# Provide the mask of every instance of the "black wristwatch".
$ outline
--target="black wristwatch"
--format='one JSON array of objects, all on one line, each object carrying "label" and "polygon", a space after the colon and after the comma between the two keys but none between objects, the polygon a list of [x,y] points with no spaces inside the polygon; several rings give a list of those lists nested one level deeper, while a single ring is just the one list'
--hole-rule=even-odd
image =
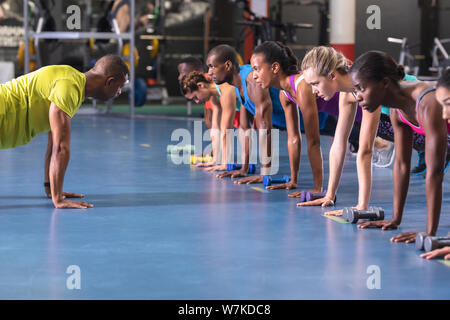
[{"label": "black wristwatch", "polygon": [[44,187],[50,187],[50,182],[44,182]]}]

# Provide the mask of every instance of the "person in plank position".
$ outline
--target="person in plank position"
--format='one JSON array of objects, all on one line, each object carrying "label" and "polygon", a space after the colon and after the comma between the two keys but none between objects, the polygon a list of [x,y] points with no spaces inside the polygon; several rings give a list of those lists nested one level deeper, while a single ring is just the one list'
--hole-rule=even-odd
[{"label": "person in plank position", "polygon": [[122,86],[128,81],[128,68],[121,58],[115,55],[108,55],[99,59],[93,68],[86,72],[82,73],[67,65],[53,65],[44,67],[0,85],[0,149],[14,148],[28,143],[39,133],[48,132],[48,143],[45,157],[44,170],[44,185],[47,196],[52,199],[55,208],[89,208],[94,206],[84,201],[72,201],[67,198],[84,198],[81,194],[63,192],[63,186],[65,173],[70,157],[71,120],[79,108],[85,97],[89,97],[106,101],[120,94]]}]

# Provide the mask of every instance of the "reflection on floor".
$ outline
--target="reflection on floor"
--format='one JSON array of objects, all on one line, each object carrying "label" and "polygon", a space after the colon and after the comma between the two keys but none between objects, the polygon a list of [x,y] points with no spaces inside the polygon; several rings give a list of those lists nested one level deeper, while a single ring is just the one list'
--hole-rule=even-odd
[{"label": "reflection on floor", "polygon": [[[58,210],[43,196],[43,160],[47,140],[45,134],[39,136],[27,146],[1,151],[0,194],[0,299],[445,299],[450,298],[450,266],[436,260],[428,261],[421,259],[413,244],[390,243],[389,238],[403,231],[421,231],[425,229],[426,213],[425,186],[423,177],[412,177],[403,222],[400,229],[394,231],[360,230],[354,225],[341,223],[324,217],[322,208],[296,208],[296,200],[287,197],[288,191],[260,192],[261,185],[237,185],[226,179],[218,180],[214,174],[191,168],[188,164],[175,165],[166,152],[173,131],[178,128],[194,129],[191,121],[155,119],[127,119],[85,116],[74,118],[72,125],[71,159],[66,176],[64,191],[84,193],[87,201],[96,205],[92,210]],[[384,207],[388,218],[392,213],[392,169],[374,168],[372,204]],[[348,155],[338,195],[337,208],[354,205],[357,200],[357,183],[355,157]],[[444,197],[439,235],[446,235],[450,230],[450,185],[447,173],[444,184]],[[300,189],[310,188],[313,184],[310,165],[303,147],[300,177]],[[289,174],[285,132],[280,132],[280,173]],[[326,182],[328,177],[328,153],[331,141],[329,137],[322,137],[322,147]],[[381,289],[369,289],[378,271]],[[80,289],[69,290],[78,284]]]}]

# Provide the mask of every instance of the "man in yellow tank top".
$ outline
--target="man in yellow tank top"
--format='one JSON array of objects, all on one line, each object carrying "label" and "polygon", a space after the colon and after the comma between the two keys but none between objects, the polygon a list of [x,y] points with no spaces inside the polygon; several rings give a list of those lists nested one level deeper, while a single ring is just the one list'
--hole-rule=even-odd
[{"label": "man in yellow tank top", "polygon": [[56,208],[90,208],[93,204],[67,200],[67,198],[83,198],[83,195],[72,193],[66,193],[62,191],[65,173],[70,157],[70,131],[71,119],[79,108],[85,97],[90,97],[101,100],[108,100],[120,94],[122,86],[128,81],[128,68],[121,58],[115,55],[107,55],[98,60],[94,67],[84,74],[69,66],[63,65],[47,66],[6,83],[0,85],[0,149],[5,149],[27,144],[39,133],[48,132],[48,142],[44,170],[44,185],[47,196],[51,198]]}]

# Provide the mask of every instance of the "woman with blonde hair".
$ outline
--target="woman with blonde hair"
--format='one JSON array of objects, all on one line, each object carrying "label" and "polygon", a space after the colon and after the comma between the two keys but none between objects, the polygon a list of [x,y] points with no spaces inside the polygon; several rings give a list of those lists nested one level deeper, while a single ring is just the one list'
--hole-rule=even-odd
[{"label": "woman with blonde hair", "polygon": [[[306,80],[312,87],[314,93],[325,100],[331,99],[336,92],[340,92],[339,103],[339,117],[333,142],[330,150],[329,159],[330,171],[326,197],[312,201],[298,204],[300,206],[322,205],[323,207],[333,205],[342,172],[345,155],[347,147],[347,142],[355,120],[355,116],[359,107],[356,99],[355,92],[350,73],[350,61],[343,55],[330,47],[320,46],[312,49],[304,58],[301,66]],[[388,117],[383,117],[380,123],[381,107],[371,113],[363,108],[359,141],[359,149],[357,155],[357,163],[358,183],[359,187],[357,209],[362,210],[367,209],[370,199],[372,176],[372,157],[374,141],[377,135],[381,137],[392,141],[392,127]],[[325,213],[331,215],[341,215],[342,209]],[[415,80],[415,78],[406,76],[404,80]]]}]

